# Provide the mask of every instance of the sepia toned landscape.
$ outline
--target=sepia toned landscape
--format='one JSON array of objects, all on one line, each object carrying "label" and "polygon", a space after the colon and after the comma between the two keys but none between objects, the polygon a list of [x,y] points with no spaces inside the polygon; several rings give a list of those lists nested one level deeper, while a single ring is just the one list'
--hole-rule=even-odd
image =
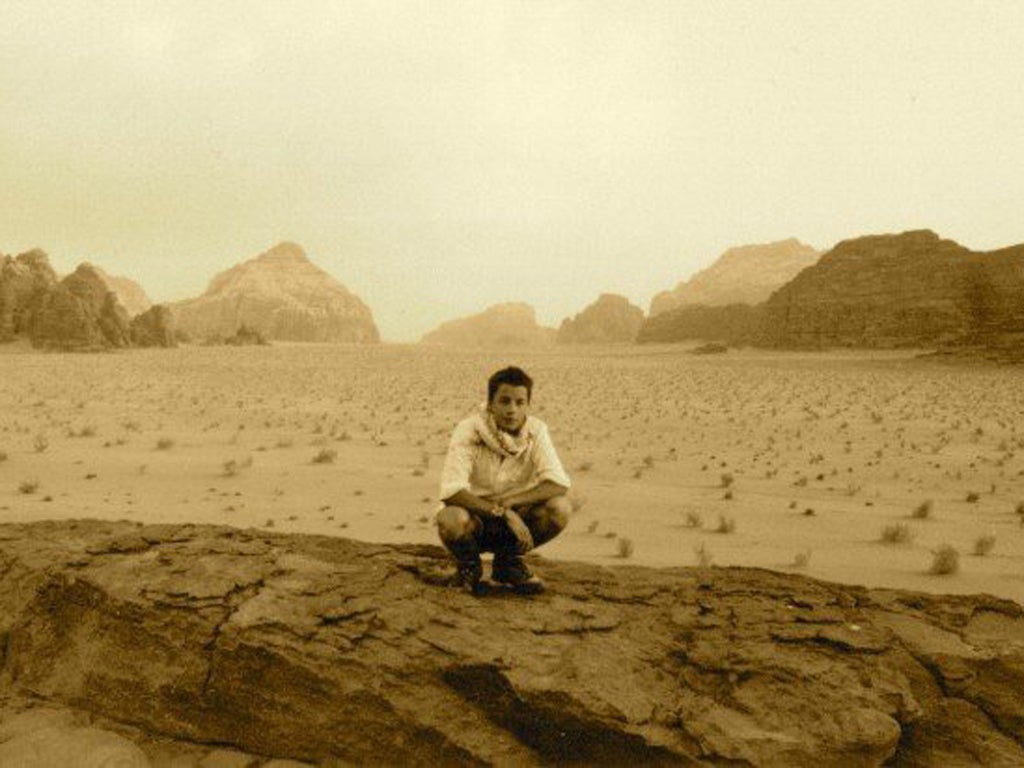
[{"label": "sepia toned landscape", "polygon": [[[434,543],[438,477],[452,426],[486,396],[483,384],[490,372],[507,363],[521,364],[536,378],[535,413],[547,421],[571,478],[577,512],[568,531],[544,549],[544,556],[615,565],[739,565],[800,572],[838,582],[952,593],[983,592],[1024,602],[1024,436],[1017,416],[1024,408],[1024,372],[1017,368],[953,365],[916,359],[913,352],[786,353],[743,350],[721,355],[691,355],[680,345],[489,353],[415,346],[275,345],[271,347],[194,348],[66,358],[5,351],[0,510],[9,521],[92,517],[153,523],[206,523],[351,537],[366,541]],[[931,574],[936,552],[946,544],[959,551],[959,570],[949,575]]]},{"label": "sepia toned landscape", "polygon": [[339,768],[350,766],[754,766],[770,768],[1024,766],[1024,173],[1023,4],[734,2],[310,1],[291,3],[7,0],[0,28],[0,324],[0,768]]}]

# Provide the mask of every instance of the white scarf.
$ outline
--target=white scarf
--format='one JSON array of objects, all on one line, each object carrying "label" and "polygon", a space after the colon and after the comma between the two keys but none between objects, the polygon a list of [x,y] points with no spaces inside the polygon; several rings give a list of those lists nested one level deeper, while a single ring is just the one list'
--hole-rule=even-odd
[{"label": "white scarf", "polygon": [[493,415],[484,403],[472,414],[475,431],[482,441],[490,448],[501,455],[511,458],[519,456],[530,447],[532,440],[525,421],[518,435],[514,435],[502,430],[498,427]]}]

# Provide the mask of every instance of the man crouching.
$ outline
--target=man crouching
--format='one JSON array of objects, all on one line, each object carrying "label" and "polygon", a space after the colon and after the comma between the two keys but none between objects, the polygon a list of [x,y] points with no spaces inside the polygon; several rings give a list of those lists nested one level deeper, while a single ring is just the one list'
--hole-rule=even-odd
[{"label": "man crouching", "polygon": [[495,372],[488,381],[487,402],[457,425],[453,432],[442,472],[440,497],[446,506],[436,514],[440,538],[456,560],[458,585],[473,593],[481,592],[481,552],[494,552],[492,579],[524,592],[540,592],[545,584],[527,568],[522,555],[557,536],[567,524],[572,505],[565,495],[571,483],[558,457],[545,422],[529,414],[533,381],[521,368],[509,367]]}]

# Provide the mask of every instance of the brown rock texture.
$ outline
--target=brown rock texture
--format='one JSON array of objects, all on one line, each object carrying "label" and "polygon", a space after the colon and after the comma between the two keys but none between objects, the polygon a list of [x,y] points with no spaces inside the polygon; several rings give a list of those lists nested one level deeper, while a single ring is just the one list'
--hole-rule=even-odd
[{"label": "brown rock texture", "polygon": [[973,252],[930,231],[922,230],[893,235],[868,236],[841,242],[764,301],[756,306],[682,307],[648,319],[638,335],[640,341],[722,340],[734,344],[784,348],[860,347],[865,348],[964,345],[1012,352],[1024,342],[1024,245],[984,253]]},{"label": "brown rock texture", "polygon": [[540,346],[554,343],[556,333],[554,329],[537,324],[535,310],[528,304],[517,301],[495,305],[478,314],[446,322],[422,337],[421,343],[445,345],[453,345],[478,348],[502,348]]},{"label": "brown rock texture", "polygon": [[131,320],[129,333],[132,345],[138,347],[172,347],[177,346],[172,312],[166,305],[158,304],[137,315]]},{"label": "brown rock texture", "polygon": [[12,341],[16,336],[29,335],[33,321],[46,295],[58,282],[57,274],[50,265],[47,255],[38,249],[15,256],[0,256],[0,342]]},{"label": "brown rock texture", "polygon": [[893,347],[994,341],[1008,334],[1024,334],[1024,245],[985,253],[973,252],[930,231],[922,230],[893,235],[870,236],[840,242],[812,268],[805,270],[766,301],[761,343],[769,346],[796,347],[849,346],[868,347]]},{"label": "brown rock texture", "polygon": [[736,304],[757,304],[767,299],[772,292],[788,282],[802,270],[814,264],[821,253],[796,239],[792,238],[772,243],[742,246],[728,249],[709,267],[695,274],[689,280],[679,283],[673,290],[657,293],[651,302],[650,317],[677,308],[696,305],[717,306]]},{"label": "brown rock texture", "polygon": [[293,243],[281,243],[265,253],[217,275],[201,297],[171,304],[176,324],[192,338],[230,337],[243,325],[253,328],[271,340],[331,342],[376,343],[380,337],[370,310],[362,301],[326,272],[312,263],[301,248]]},{"label": "brown rock texture", "polygon": [[565,318],[558,330],[556,339],[557,343],[577,344],[634,342],[644,319],[644,313],[640,308],[633,305],[623,296],[606,293],[600,295],[597,300],[572,318]]},{"label": "brown rock texture", "polygon": [[699,340],[724,341],[737,344],[752,343],[758,338],[763,320],[763,305],[732,304],[724,306],[685,306],[650,317],[644,322],[637,334],[637,341],[641,343],[676,342]]},{"label": "brown rock texture", "polygon": [[119,303],[115,294],[109,290],[97,271],[87,264],[81,264],[77,269],[44,294],[35,313],[30,330],[33,346],[67,350],[88,350],[126,347],[130,345],[129,319],[127,313]]},{"label": "brown rock texture", "polygon": [[[441,583],[446,560],[439,547],[366,544],[344,539],[205,526],[81,520],[0,525],[0,750],[22,751],[35,709],[41,722],[135,759],[132,743],[150,754],[155,743],[219,750],[237,760],[283,758],[328,764],[475,765],[601,764],[606,765],[1024,765],[1024,612],[1018,604],[994,598],[939,596],[841,586],[764,570],[608,567],[534,559],[552,589],[532,598],[504,595],[475,598]],[[120,734],[131,743],[85,731],[81,713],[88,712],[92,729]]]},{"label": "brown rock texture", "polygon": [[134,318],[150,309],[152,303],[142,287],[136,282],[127,277],[110,275],[98,266],[89,264],[99,275],[109,290],[115,293],[120,303],[125,309],[130,317]]}]

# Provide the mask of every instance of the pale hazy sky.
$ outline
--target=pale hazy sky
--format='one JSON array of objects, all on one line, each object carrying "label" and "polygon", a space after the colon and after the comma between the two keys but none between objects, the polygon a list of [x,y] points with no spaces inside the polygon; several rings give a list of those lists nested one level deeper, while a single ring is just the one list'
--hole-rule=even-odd
[{"label": "pale hazy sky", "polygon": [[0,17],[0,253],[43,247],[61,272],[84,259],[137,279],[156,302],[197,295],[215,273],[287,239],[297,242],[321,265],[370,304],[385,340],[414,340],[439,322],[512,299],[533,303],[542,322],[555,325],[606,291],[622,293],[646,309],[653,294],[688,276],[732,245],[797,237],[822,249],[855,235],[928,227],[977,250],[1024,242],[1024,2],[557,2],[305,2],[199,1],[190,2],[1,0]]}]

